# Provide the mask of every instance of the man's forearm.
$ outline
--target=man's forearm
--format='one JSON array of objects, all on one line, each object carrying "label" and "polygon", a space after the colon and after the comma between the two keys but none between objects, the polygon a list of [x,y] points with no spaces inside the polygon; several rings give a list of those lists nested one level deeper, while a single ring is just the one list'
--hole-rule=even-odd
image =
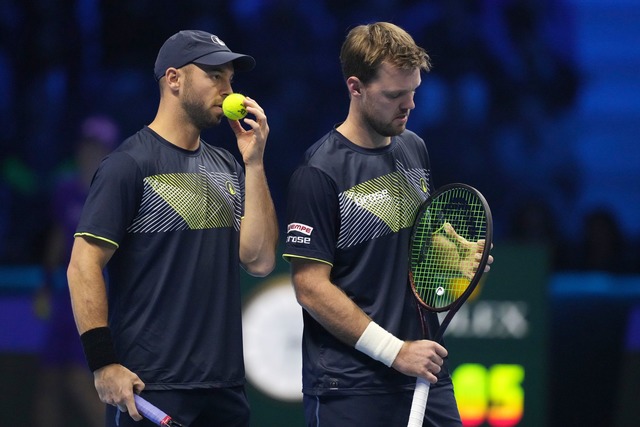
[{"label": "man's forearm", "polygon": [[272,271],[275,265],[275,255],[278,238],[278,225],[275,210],[266,179],[264,169],[261,165],[247,167],[245,181],[245,214],[242,221],[240,236],[240,260],[249,272],[258,275],[265,275]]}]

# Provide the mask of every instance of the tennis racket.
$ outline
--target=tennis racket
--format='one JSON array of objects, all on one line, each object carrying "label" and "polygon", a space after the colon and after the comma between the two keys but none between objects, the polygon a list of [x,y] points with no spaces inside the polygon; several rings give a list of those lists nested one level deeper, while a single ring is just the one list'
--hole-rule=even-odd
[{"label": "tennis racket", "polygon": [[[447,185],[439,189],[422,204],[415,219],[410,242],[410,284],[421,306],[432,312],[448,312],[432,339],[438,343],[454,315],[473,291],[480,279],[488,262],[492,243],[492,217],[488,204],[480,192],[471,186],[457,183]],[[423,423],[430,386],[429,382],[419,376],[416,383],[408,425],[408,427],[421,427]]]},{"label": "tennis racket", "polygon": [[158,426],[171,427],[183,427],[182,424],[175,421],[168,415],[154,405],[138,395],[134,395],[134,399],[138,410],[141,415],[153,422]]}]

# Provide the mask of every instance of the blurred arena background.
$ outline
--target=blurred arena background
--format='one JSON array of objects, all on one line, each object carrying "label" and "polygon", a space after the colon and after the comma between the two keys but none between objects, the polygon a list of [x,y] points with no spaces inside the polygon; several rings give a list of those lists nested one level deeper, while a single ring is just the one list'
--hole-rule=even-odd
[{"label": "blurred arena background", "polygon": [[[49,319],[35,299],[49,275],[53,288],[64,287],[64,255],[55,266],[48,255],[55,222],[53,200],[58,184],[79,169],[79,142],[88,138],[112,145],[152,121],[159,95],[152,71],[157,51],[166,38],[182,29],[204,29],[220,36],[233,50],[254,55],[258,65],[252,73],[236,75],[234,89],[255,98],[266,110],[271,129],[266,156],[267,174],[283,230],[286,186],[305,149],[345,116],[348,102],[337,59],[346,31],[358,24],[381,20],[394,22],[408,30],[431,55],[435,69],[424,77],[408,127],[423,137],[429,147],[436,186],[463,181],[483,191],[492,207],[496,229],[496,263],[478,295],[448,335],[459,403],[466,426],[636,426],[640,415],[635,398],[640,372],[640,143],[640,3],[633,0],[286,0],[186,1],[1,0],[0,9],[0,297],[0,427],[37,426],[32,419],[41,373],[41,360]],[[254,426],[295,426],[303,424],[297,381],[299,326],[284,261],[273,275],[261,281],[245,277],[247,365]],[[226,125],[205,132],[204,139],[238,154]],[[70,404],[64,425],[86,426],[82,412]],[[271,304],[289,315],[290,322],[280,323],[264,307]],[[274,354],[265,343],[279,343]]]}]

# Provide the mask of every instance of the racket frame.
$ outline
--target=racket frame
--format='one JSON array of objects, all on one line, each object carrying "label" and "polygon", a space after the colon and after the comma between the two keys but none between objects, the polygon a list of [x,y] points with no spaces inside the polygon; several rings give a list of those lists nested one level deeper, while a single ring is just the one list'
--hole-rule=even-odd
[{"label": "racket frame", "polygon": [[481,203],[486,217],[484,244],[484,249],[481,258],[478,263],[478,267],[464,292],[457,298],[448,305],[441,307],[434,307],[425,303],[416,289],[412,268],[411,259],[409,262],[409,279],[411,288],[418,302],[425,308],[430,311],[437,313],[454,310],[454,314],[461,305],[466,301],[477,285],[484,273],[484,269],[489,259],[493,234],[492,215],[488,203],[482,194],[476,189],[469,185],[461,183],[452,183],[444,186],[438,189],[425,200],[420,207],[414,221],[410,239],[411,246],[413,242],[418,229],[419,220],[430,207],[433,200],[445,192],[455,189],[461,189],[473,193]]},{"label": "racket frame", "polygon": [[[411,259],[409,259],[409,276],[410,286],[419,304],[418,309],[422,321],[424,322],[422,308],[437,313],[448,311],[444,319],[440,323],[437,331],[432,340],[436,342],[440,342],[445,331],[455,314],[473,292],[484,273],[490,254],[493,237],[492,215],[488,203],[482,194],[474,187],[461,183],[453,183],[441,187],[428,197],[420,207],[416,216],[410,239],[410,252],[419,223],[420,219],[431,206],[433,200],[445,192],[455,189],[461,189],[473,193],[482,204],[486,219],[484,242],[484,249],[477,268],[466,289],[462,294],[448,305],[441,307],[433,307],[425,303],[417,292],[413,276]],[[420,427],[423,423],[430,387],[430,383],[421,377],[417,377],[408,423],[408,427]]]}]

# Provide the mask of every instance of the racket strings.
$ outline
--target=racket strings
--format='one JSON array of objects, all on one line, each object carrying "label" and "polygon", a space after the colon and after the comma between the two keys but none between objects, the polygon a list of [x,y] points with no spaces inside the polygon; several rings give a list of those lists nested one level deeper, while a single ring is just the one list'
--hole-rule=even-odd
[{"label": "racket strings", "polygon": [[487,225],[486,216],[482,204],[473,193],[461,188],[457,188],[444,192],[433,199],[429,207],[420,214],[415,226],[411,249],[411,279],[417,294],[426,305],[436,309],[444,309],[452,304],[463,295],[469,286],[477,266],[476,253],[480,250],[478,241],[485,238]]}]

